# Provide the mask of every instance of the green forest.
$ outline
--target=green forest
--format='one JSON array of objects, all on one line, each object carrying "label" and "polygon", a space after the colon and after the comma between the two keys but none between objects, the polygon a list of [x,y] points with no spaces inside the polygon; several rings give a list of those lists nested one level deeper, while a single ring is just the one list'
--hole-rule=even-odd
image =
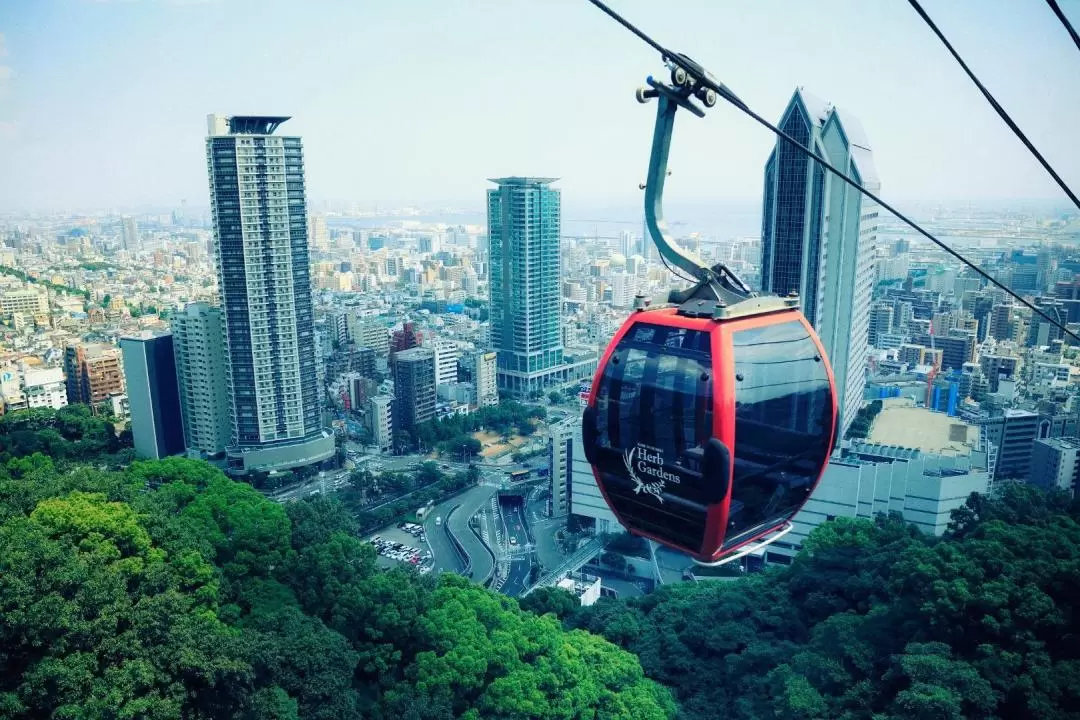
[{"label": "green forest", "polygon": [[602,600],[590,608],[569,610],[558,598],[534,610],[559,612],[569,628],[583,628],[602,635],[637,655],[648,676],[674,690],[684,717],[842,719],[1080,718],[1080,529],[1077,508],[1064,493],[1049,496],[1030,486],[1013,484],[994,501],[975,496],[956,514],[946,539],[928,538],[895,517],[870,521],[838,519],[816,529],[792,565],[729,582],[720,580],[664,587],[658,592],[626,602]]},{"label": "green forest", "polygon": [[586,609],[561,589],[536,592],[519,603],[456,576],[423,577],[411,570],[380,570],[347,505],[327,497],[280,505],[204,463],[185,459],[127,463],[128,449],[107,421],[73,408],[0,417],[0,718],[91,718],[416,718],[867,718],[1080,718],[1080,647],[1076,606],[1080,593],[1080,535],[1077,506],[1067,497],[1011,484],[995,499],[974,497],[958,512],[946,538],[926,538],[896,518],[833,521],[816,530],[795,563],[743,578],[679,584],[627,601],[605,599]]}]

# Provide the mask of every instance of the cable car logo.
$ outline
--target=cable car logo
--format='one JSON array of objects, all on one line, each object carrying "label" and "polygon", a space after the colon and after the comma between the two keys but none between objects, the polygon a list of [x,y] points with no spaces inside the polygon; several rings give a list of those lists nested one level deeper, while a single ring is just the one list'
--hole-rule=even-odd
[{"label": "cable car logo", "polygon": [[[654,496],[660,503],[664,502],[663,495],[667,482],[681,483],[681,478],[676,474],[664,470],[664,461],[662,451],[641,444],[623,451],[623,459],[629,478],[635,483],[634,494],[644,493]],[[639,477],[638,472],[658,478],[650,482],[645,482]]]}]

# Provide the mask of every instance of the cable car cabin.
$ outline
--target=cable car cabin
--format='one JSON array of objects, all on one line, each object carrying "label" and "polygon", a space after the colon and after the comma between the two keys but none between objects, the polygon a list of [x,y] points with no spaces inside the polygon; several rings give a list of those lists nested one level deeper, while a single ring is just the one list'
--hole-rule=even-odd
[{"label": "cable car cabin", "polygon": [[731,558],[744,545],[782,532],[816,487],[832,448],[836,417],[835,388],[831,369],[818,338],[798,308],[778,298],[753,298],[708,317],[687,317],[674,307],[636,311],[628,318],[613,339],[596,374],[583,420],[583,438],[587,456],[607,504],[628,531],[691,554],[698,562],[715,563]]}]

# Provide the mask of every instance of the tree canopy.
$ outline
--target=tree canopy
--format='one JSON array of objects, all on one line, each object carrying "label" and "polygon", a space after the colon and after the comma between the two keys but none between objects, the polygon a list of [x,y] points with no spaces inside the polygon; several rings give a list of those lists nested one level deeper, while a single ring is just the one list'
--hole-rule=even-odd
[{"label": "tree canopy", "polygon": [[78,460],[84,462],[102,462],[125,463],[131,459],[130,453],[115,457],[126,445],[117,434],[111,418],[93,415],[88,405],[75,404],[56,410],[49,408],[38,408],[19,411],[0,417],[0,460],[29,456],[37,452],[56,460]]},{"label": "tree canopy", "polygon": [[1080,594],[1080,526],[1065,497],[1044,495],[1031,487],[1008,487],[998,500],[974,496],[957,518],[949,538],[928,538],[895,517],[871,521],[839,519],[815,529],[792,565],[737,580],[681,584],[624,603],[603,599],[570,615],[567,625],[596,631],[638,655],[647,674],[675,691],[685,717],[890,719],[895,718],[1080,718],[1080,653],[1076,640]]},{"label": "tree canopy", "polygon": [[669,691],[646,678],[636,658],[602,638],[580,630],[566,631],[553,616],[540,617],[519,608],[516,602],[449,574],[435,580],[405,569],[379,570],[372,547],[356,537],[357,521],[341,503],[324,497],[279,506],[246,484],[233,482],[205,462],[177,458],[134,463],[121,472],[78,465],[60,467],[42,454],[11,458],[0,467],[0,717],[11,718],[372,718],[669,718],[677,712]]},{"label": "tree canopy", "polygon": [[[80,408],[16,413],[0,419],[0,718],[235,718],[239,719],[616,718],[724,717],[739,720],[774,718],[864,720],[1038,717],[1056,720],[1080,719],[1080,511],[1069,495],[1006,483],[994,498],[972,495],[942,538],[926,537],[896,517],[826,522],[812,533],[791,565],[741,577],[665,586],[653,594],[624,601],[604,598],[588,609],[560,589],[539,589],[518,603],[453,575],[422,576],[411,569],[382,570],[358,533],[395,505],[369,512],[323,496],[281,506],[202,461],[177,458],[129,463],[111,423]],[[429,462],[411,477],[357,473],[345,497],[353,501],[377,484],[381,492],[413,492],[403,504],[475,484],[477,471],[447,476]],[[608,547],[630,551],[635,541],[623,538]]]}]

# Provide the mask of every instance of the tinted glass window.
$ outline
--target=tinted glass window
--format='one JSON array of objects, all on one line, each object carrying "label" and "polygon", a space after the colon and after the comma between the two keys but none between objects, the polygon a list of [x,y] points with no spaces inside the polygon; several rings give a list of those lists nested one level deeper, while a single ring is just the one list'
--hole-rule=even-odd
[{"label": "tinted glass window", "polygon": [[724,546],[730,547],[792,515],[807,498],[828,454],[833,406],[825,365],[806,329],[799,321],[740,331],[733,334],[735,368],[736,416],[732,500]]},{"label": "tinted glass window", "polygon": [[712,373],[708,332],[643,324],[633,327],[615,349],[601,377],[596,402],[597,457],[603,485],[616,511],[635,528],[690,548],[697,549],[703,541],[706,507],[711,500],[710,483],[699,474],[703,447],[712,435]]}]

